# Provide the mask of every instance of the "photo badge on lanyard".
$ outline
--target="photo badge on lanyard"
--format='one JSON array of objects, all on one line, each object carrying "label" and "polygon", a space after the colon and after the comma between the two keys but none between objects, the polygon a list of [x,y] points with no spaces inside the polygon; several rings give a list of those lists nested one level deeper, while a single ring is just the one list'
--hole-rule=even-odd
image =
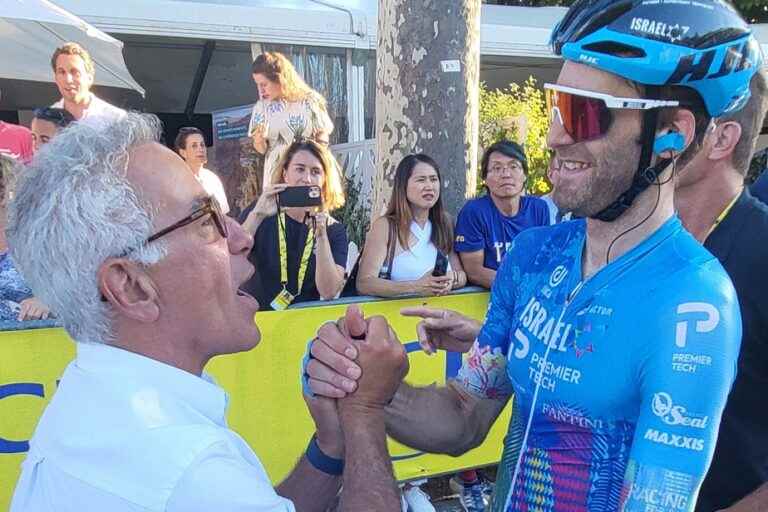
[{"label": "photo badge on lanyard", "polygon": [[277,311],[281,311],[287,309],[290,304],[292,303],[295,298],[295,296],[288,291],[284,286],[281,291],[277,295],[270,304],[273,310]]},{"label": "photo badge on lanyard", "polygon": [[306,276],[308,266],[314,243],[314,233],[311,227],[308,231],[300,264],[297,279],[296,295],[292,294],[287,288],[288,279],[287,264],[287,249],[285,227],[285,214],[281,212],[278,216],[278,242],[280,255],[281,277],[281,282],[282,288],[270,304],[274,311],[281,311],[287,309],[301,292]]}]

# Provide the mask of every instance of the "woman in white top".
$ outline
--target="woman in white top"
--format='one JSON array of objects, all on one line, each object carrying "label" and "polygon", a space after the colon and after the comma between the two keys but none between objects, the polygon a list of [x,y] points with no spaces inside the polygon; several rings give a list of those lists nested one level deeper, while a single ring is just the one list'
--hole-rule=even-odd
[{"label": "woman in white top", "polygon": [[414,154],[406,157],[400,162],[396,170],[392,195],[385,215],[374,222],[367,236],[358,272],[357,287],[360,294],[388,297],[406,294],[433,295],[443,295],[466,285],[466,275],[457,256],[453,250],[453,225],[449,216],[444,210],[440,196],[441,180],[438,166],[432,158],[423,154]]},{"label": "woman in white top", "polygon": [[327,112],[326,100],[321,95],[306,84],[289,60],[282,54],[275,52],[266,52],[255,58],[252,67],[252,77],[258,89],[259,99],[252,111],[249,127],[249,133],[256,151],[265,155],[263,184],[271,184],[271,177],[284,150],[297,139],[312,139],[321,144],[327,145],[334,126]]}]

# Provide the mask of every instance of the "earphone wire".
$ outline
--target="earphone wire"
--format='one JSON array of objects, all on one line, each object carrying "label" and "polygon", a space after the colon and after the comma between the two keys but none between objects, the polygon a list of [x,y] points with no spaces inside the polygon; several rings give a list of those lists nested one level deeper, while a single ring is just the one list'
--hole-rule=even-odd
[{"label": "earphone wire", "polygon": [[656,200],[653,207],[649,213],[639,222],[616,236],[609,246],[606,255],[606,265],[610,264],[610,253],[615,243],[621,238],[641,226],[650,219],[658,207],[660,201],[661,187],[671,181],[677,173],[677,169],[676,165],[678,156],[671,158],[672,172],[669,177],[665,181],[660,182],[658,176],[654,182],[657,190]]}]

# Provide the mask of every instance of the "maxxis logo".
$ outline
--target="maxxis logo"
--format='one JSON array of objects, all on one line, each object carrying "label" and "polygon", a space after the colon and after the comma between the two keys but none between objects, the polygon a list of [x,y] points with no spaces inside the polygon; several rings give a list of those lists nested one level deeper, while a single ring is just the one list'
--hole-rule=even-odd
[{"label": "maxxis logo", "polygon": [[559,264],[554,270],[550,277],[549,282],[550,287],[554,288],[561,284],[567,275],[568,271],[565,266]]}]

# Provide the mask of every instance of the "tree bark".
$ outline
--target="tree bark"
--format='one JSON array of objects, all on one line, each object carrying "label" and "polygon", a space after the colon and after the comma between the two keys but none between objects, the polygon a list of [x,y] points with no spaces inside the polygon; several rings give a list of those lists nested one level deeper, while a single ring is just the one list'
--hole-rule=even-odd
[{"label": "tree bark", "polygon": [[480,0],[379,0],[378,29],[376,113],[377,167],[372,205],[372,218],[379,217],[389,201],[396,167],[402,158],[410,153],[423,152],[432,157],[440,166],[443,204],[454,215],[476,188],[479,88]]}]

